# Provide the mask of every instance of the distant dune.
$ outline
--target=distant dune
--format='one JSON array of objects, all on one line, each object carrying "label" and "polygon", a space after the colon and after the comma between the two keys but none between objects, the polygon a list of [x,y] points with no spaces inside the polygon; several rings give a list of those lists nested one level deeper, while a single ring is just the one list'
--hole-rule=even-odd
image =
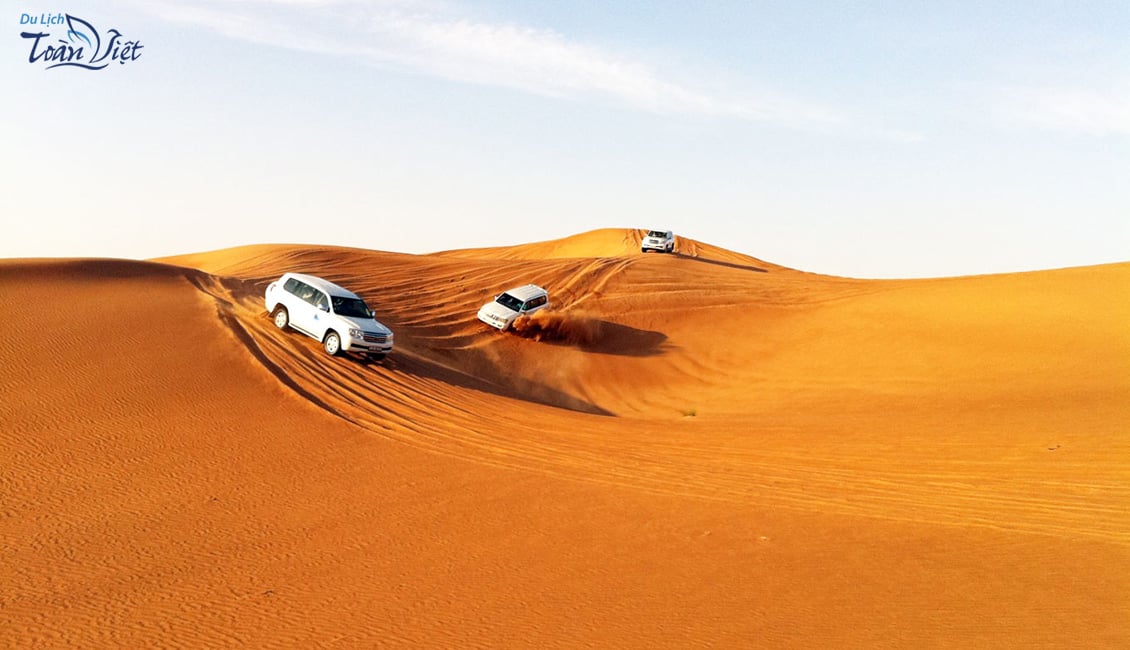
[{"label": "distant dune", "polygon": [[[261,245],[154,260],[0,260],[0,298],[9,334],[0,341],[0,540],[3,546],[0,647],[856,647],[1130,648],[1130,263],[1024,273],[920,280],[858,280],[806,273],[684,238],[673,255],[639,254],[640,230],[604,229],[548,242],[417,255],[320,246]],[[326,356],[316,341],[274,328],[261,301],[265,286],[287,270],[320,275],[359,292],[396,333],[398,350],[380,365]],[[529,281],[548,288],[553,309],[516,333],[499,334],[475,320],[476,309],[498,292]]]}]

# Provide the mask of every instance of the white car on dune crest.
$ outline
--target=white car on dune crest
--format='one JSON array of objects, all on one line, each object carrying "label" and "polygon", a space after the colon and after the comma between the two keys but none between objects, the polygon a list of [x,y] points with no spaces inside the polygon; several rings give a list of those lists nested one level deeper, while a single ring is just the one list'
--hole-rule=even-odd
[{"label": "white car on dune crest", "polygon": [[265,293],[266,308],[278,329],[293,328],[321,342],[326,353],[335,356],[343,352],[364,354],[376,360],[382,359],[393,349],[394,335],[389,328],[376,320],[373,313],[359,296],[331,282],[315,276],[286,272],[280,279],[270,284]]},{"label": "white car on dune crest", "polygon": [[650,230],[641,240],[641,253],[645,253],[649,251],[654,251],[668,253],[673,253],[675,246],[675,239],[672,231],[668,231]]},{"label": "white car on dune crest", "polygon": [[547,291],[542,287],[532,284],[529,284],[510,289],[494,297],[492,301],[483,305],[478,312],[477,316],[479,320],[501,331],[507,330],[520,315],[528,315],[547,308],[549,304]]}]

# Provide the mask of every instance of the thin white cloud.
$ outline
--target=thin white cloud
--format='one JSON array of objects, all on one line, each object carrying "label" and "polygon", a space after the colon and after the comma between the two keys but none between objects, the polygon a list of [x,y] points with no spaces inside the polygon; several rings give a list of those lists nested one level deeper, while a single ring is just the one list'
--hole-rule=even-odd
[{"label": "thin white cloud", "polygon": [[486,22],[465,17],[446,5],[399,1],[361,3],[350,0],[246,0],[239,2],[199,0],[184,2],[147,2],[138,6],[168,21],[200,26],[239,40],[335,55],[349,55],[379,66],[416,72],[461,82],[509,88],[542,96],[603,101],[661,114],[686,114],[727,117],[801,127],[824,128],[844,121],[833,111],[778,94],[745,92],[726,96],[698,89],[689,84],[665,76],[653,65],[603,47],[576,41],[554,30],[509,23]]},{"label": "thin white cloud", "polygon": [[1045,88],[1014,88],[1008,93],[1008,97],[1000,101],[998,111],[1006,120],[1023,126],[1098,136],[1119,135],[1130,135],[1130,89],[1101,91],[1077,88],[1049,87]]}]

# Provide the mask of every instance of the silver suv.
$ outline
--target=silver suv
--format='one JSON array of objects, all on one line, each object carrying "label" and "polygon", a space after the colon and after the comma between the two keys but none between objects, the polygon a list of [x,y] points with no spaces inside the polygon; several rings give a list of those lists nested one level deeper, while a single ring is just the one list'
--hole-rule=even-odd
[{"label": "silver suv", "polygon": [[477,316],[479,320],[501,331],[507,330],[520,315],[528,315],[547,308],[549,304],[548,292],[542,287],[532,284],[527,284],[507,291],[494,297],[493,300],[483,305],[478,312]]},{"label": "silver suv", "polygon": [[674,251],[675,243],[674,235],[672,231],[666,231],[650,230],[641,241],[641,253],[645,253],[649,251],[654,251],[670,253]]},{"label": "silver suv", "polygon": [[393,348],[394,336],[390,329],[375,319],[373,313],[359,296],[331,282],[314,276],[295,273],[287,273],[268,286],[265,293],[266,309],[279,329],[290,327],[322,342],[325,352],[333,356],[343,352],[364,354],[376,360],[383,359]]}]

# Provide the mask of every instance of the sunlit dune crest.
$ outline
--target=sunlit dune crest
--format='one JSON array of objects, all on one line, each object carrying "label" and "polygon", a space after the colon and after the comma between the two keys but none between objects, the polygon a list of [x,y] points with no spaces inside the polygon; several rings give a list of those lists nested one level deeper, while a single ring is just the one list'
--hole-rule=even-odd
[{"label": "sunlit dune crest", "polygon": [[[605,229],[547,242],[419,255],[325,246],[260,245],[154,260],[0,260],[0,298],[9,334],[0,341],[0,519],[2,647],[806,647],[1130,647],[1130,315],[1130,263],[1009,274],[916,280],[859,280],[806,273],[681,237],[674,254],[641,254],[639,230]],[[396,351],[380,364],[326,355],[316,340],[275,328],[263,305],[263,289],[286,270],[318,275],[356,291],[396,333]],[[500,292],[529,282],[549,289],[551,308],[498,333],[474,318],[478,308]]]}]

